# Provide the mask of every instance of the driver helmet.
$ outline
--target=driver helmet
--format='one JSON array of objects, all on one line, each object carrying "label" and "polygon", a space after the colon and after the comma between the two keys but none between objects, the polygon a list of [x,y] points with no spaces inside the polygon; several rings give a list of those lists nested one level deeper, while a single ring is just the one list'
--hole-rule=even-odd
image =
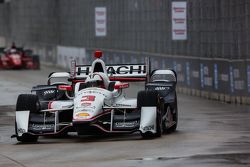
[{"label": "driver helmet", "polygon": [[11,48],[10,51],[11,54],[17,53],[17,50],[13,48]]},{"label": "driver helmet", "polygon": [[105,88],[103,79],[102,79],[100,75],[93,75],[93,76],[86,79],[87,87],[94,87]]}]

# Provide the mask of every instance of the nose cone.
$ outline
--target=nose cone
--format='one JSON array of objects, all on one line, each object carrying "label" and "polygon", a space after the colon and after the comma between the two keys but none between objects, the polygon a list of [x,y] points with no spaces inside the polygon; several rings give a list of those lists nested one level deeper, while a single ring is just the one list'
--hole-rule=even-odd
[{"label": "nose cone", "polygon": [[74,116],[73,114],[74,121],[89,121],[94,119],[100,114],[103,112],[102,109],[104,98],[103,96],[88,95],[86,96],[81,96],[81,98],[76,98],[76,100],[74,102]]},{"label": "nose cone", "polygon": [[13,64],[17,66],[20,66],[22,64],[21,60],[21,56],[17,54],[12,54],[14,55],[10,55],[10,58]]}]

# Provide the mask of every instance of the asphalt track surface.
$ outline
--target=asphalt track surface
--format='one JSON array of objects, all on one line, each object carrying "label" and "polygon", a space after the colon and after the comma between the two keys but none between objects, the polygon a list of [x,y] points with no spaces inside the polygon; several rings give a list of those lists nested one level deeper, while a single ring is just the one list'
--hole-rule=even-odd
[{"label": "asphalt track surface", "polygon": [[[14,139],[9,138],[14,132],[14,114],[16,98],[19,93],[28,93],[33,85],[46,83],[46,78],[51,71],[61,71],[50,67],[43,67],[41,71],[16,70],[4,71],[0,71],[0,167],[43,167],[47,166],[60,167],[81,167],[85,166],[92,167],[139,167],[143,166],[148,167],[154,166],[161,167],[250,167],[250,106],[227,104],[178,94],[179,118],[179,124],[176,132],[171,134],[166,134],[159,138],[148,140],[143,140],[138,133],[129,135],[100,137],[96,136],[77,136],[73,133],[69,136],[65,138],[48,138],[40,137],[38,143],[21,144]],[[135,83],[127,92],[128,96],[134,96],[137,91],[144,88]]]}]

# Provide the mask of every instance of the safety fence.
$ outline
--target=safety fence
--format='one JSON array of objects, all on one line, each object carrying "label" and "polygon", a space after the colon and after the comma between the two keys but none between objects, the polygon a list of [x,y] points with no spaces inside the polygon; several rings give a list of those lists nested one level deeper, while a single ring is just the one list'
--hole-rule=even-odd
[{"label": "safety fence", "polygon": [[[157,68],[174,68],[178,74],[179,90],[186,93],[229,102],[246,103],[250,103],[250,66],[249,62],[250,54],[250,0],[244,0],[132,0],[44,0],[40,1],[28,0],[12,0],[6,3],[0,4],[0,37],[7,40],[2,40],[9,44],[13,41],[23,46],[33,48],[39,54],[44,62],[49,62],[53,64],[61,64],[72,58],[78,58],[81,63],[88,63],[90,59],[89,55],[93,48],[103,49],[106,53],[105,59],[110,63],[122,62],[131,63],[142,61],[145,56],[151,56],[153,60],[153,65]],[[187,35],[186,40],[173,40],[172,34],[173,30],[172,25],[174,20],[172,2],[186,2],[186,26]]]},{"label": "safety fence", "polygon": [[[104,60],[112,64],[132,62],[130,63],[143,63],[146,56],[151,57],[152,69],[166,69],[168,68],[173,69],[177,72],[178,80],[178,91],[186,94],[204,97],[209,99],[218,100],[229,103],[250,104],[250,62],[246,61],[237,60],[235,61],[231,60],[216,58],[218,59],[210,58],[199,58],[201,59],[193,58],[179,57],[160,54],[154,54],[142,52],[133,52],[121,51],[107,50],[103,49],[104,51]],[[87,60],[91,59],[91,55],[92,56],[95,49],[86,49],[86,56]]]}]

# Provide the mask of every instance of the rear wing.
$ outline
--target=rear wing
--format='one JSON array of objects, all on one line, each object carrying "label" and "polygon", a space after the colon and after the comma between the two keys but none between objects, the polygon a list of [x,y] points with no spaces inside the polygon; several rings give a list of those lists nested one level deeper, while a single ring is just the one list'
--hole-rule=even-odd
[{"label": "rear wing", "polygon": [[[147,76],[147,72],[146,65],[144,64],[117,64],[115,65],[106,65],[106,69],[110,80],[115,81],[127,81],[131,82],[136,81],[146,81]],[[90,75],[91,71],[91,65],[76,65],[75,69],[77,69],[75,71],[73,70],[75,72],[74,79],[79,80],[84,80]]]},{"label": "rear wing", "polygon": [[74,60],[71,61],[71,66],[70,73],[53,73],[49,75],[49,83],[51,78],[59,78],[63,76],[64,77],[68,78],[68,81],[75,82],[82,82],[86,80],[89,76],[95,72],[102,72],[106,74],[112,82],[113,81],[121,81],[134,82],[143,81],[148,82],[150,78],[151,69],[150,66],[150,59],[148,58],[145,59],[146,64],[125,64],[105,65],[105,64],[100,58],[99,60],[99,55],[96,56],[98,56],[96,60],[91,64],[93,65],[76,65],[76,61]]}]

